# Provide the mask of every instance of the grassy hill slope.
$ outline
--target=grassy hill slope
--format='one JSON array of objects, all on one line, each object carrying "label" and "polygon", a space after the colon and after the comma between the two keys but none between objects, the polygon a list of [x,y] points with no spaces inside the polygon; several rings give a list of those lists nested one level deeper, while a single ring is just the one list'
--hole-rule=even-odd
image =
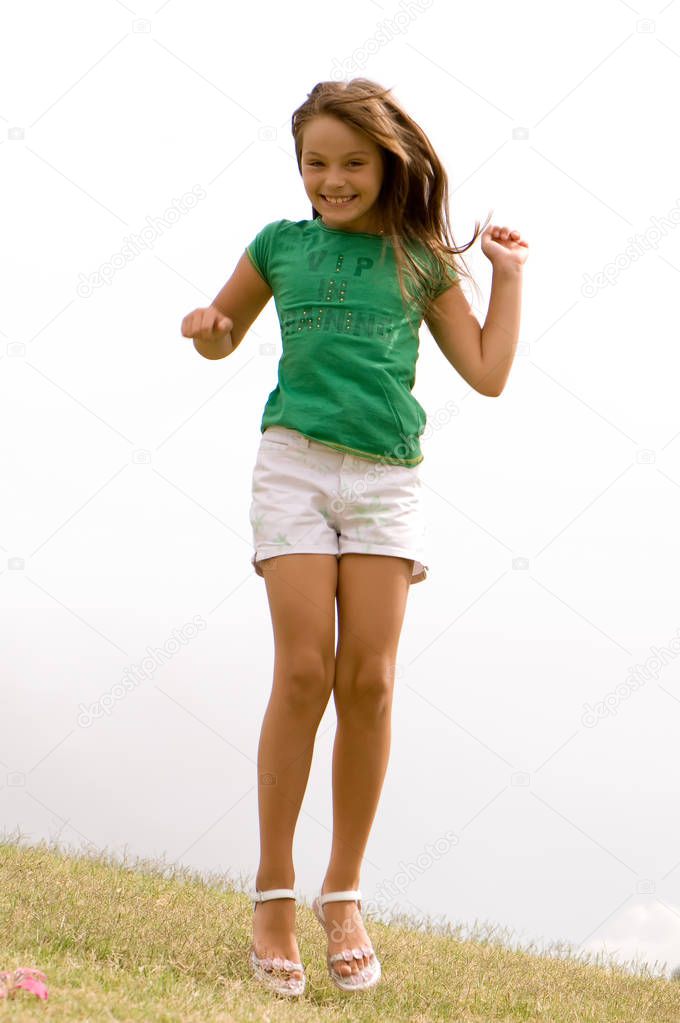
[{"label": "grassy hill slope", "polygon": [[68,854],[43,844],[33,848],[6,839],[0,845],[0,971],[34,965],[46,974],[50,998],[45,1002],[26,992],[0,1001],[0,1018],[25,1023],[35,1020],[142,1023],[222,1023],[310,1021],[455,1021],[461,1023],[678,1023],[680,1019],[680,982],[651,976],[644,968],[636,974],[619,967],[514,950],[492,940],[461,940],[453,935],[364,918],[383,967],[383,981],[372,991],[347,995],[334,988],[326,974],[324,936],[309,907],[298,902],[298,940],[308,979],[304,997],[290,1002],[262,991],[252,979],[246,953],[251,942],[252,902],[225,878],[200,876],[142,860],[131,866],[100,855]]}]

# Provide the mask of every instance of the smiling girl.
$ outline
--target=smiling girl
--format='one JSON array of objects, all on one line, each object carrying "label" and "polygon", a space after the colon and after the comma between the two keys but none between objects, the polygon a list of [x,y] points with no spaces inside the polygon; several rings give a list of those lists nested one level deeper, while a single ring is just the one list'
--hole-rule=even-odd
[{"label": "smiling girl", "polygon": [[[305,990],[305,973],[295,935],[294,832],[309,773],[317,729],[332,693],[338,718],[332,763],[333,833],[330,859],[313,910],[326,935],[328,976],[343,991],[360,991],[379,983],[382,968],[361,918],[360,870],[388,764],[395,662],[410,585],[427,579],[419,465],[424,460],[419,441],[427,414],[412,393],[422,321],[450,365],[481,396],[500,396],[510,373],[519,333],[522,272],[529,248],[516,229],[486,223],[462,249],[455,246],[449,227],[447,176],[425,133],[386,89],[367,79],[318,83],[291,118],[296,160],[312,210],[312,219],[272,221],[258,231],[213,304],[185,316],[181,331],[208,360],[231,355],[272,295],[275,299],[283,347],[276,384],[266,400],[252,482],[253,569],[265,581],[275,643],[274,679],[258,745],[260,860],[253,897],[255,907],[250,961],[255,978],[278,994],[298,996]],[[479,325],[460,287],[465,271],[458,257],[481,235],[481,250],[494,266],[491,294],[484,326]]]}]

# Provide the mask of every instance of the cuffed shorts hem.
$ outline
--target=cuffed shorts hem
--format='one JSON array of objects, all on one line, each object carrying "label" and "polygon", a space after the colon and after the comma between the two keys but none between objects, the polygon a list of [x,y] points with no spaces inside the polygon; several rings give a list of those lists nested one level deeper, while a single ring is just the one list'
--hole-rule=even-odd
[{"label": "cuffed shorts hem", "polygon": [[414,561],[410,583],[413,585],[426,580],[429,567],[414,557],[411,553],[393,548],[382,547],[374,548],[368,551],[358,545],[346,545],[340,553],[336,549],[301,546],[284,550],[272,550],[260,548],[251,558],[251,562],[258,576],[264,577],[260,563],[271,558],[289,554],[300,554],[307,553],[335,555],[338,560],[345,554],[352,553],[402,557]]}]

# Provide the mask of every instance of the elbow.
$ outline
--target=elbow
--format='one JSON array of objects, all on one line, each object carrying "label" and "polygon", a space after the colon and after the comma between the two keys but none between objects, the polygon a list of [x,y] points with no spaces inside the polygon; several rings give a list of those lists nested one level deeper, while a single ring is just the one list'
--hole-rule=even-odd
[{"label": "elbow", "polygon": [[506,380],[501,380],[497,373],[490,372],[481,367],[475,378],[475,382],[469,381],[476,391],[480,394],[486,397],[499,397],[505,386]]},{"label": "elbow", "polygon": [[499,389],[493,389],[489,387],[485,387],[480,384],[476,386],[472,385],[477,392],[478,393],[486,397],[499,397],[503,390],[504,386]]},{"label": "elbow", "polygon": [[505,388],[507,381],[507,376],[502,380],[495,379],[497,380],[492,383],[488,379],[484,385],[481,381],[478,389],[481,394],[488,397],[499,397]]}]

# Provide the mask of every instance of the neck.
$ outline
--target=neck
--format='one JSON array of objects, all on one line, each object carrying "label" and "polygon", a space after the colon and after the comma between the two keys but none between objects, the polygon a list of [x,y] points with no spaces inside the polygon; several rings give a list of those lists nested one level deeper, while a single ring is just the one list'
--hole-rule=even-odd
[{"label": "neck", "polygon": [[[375,233],[379,235],[383,235],[384,234],[384,230],[382,226],[379,227],[375,229]],[[322,214],[321,213],[320,218],[322,223],[326,226],[328,226],[325,221]],[[367,232],[370,233],[372,232]]]}]

